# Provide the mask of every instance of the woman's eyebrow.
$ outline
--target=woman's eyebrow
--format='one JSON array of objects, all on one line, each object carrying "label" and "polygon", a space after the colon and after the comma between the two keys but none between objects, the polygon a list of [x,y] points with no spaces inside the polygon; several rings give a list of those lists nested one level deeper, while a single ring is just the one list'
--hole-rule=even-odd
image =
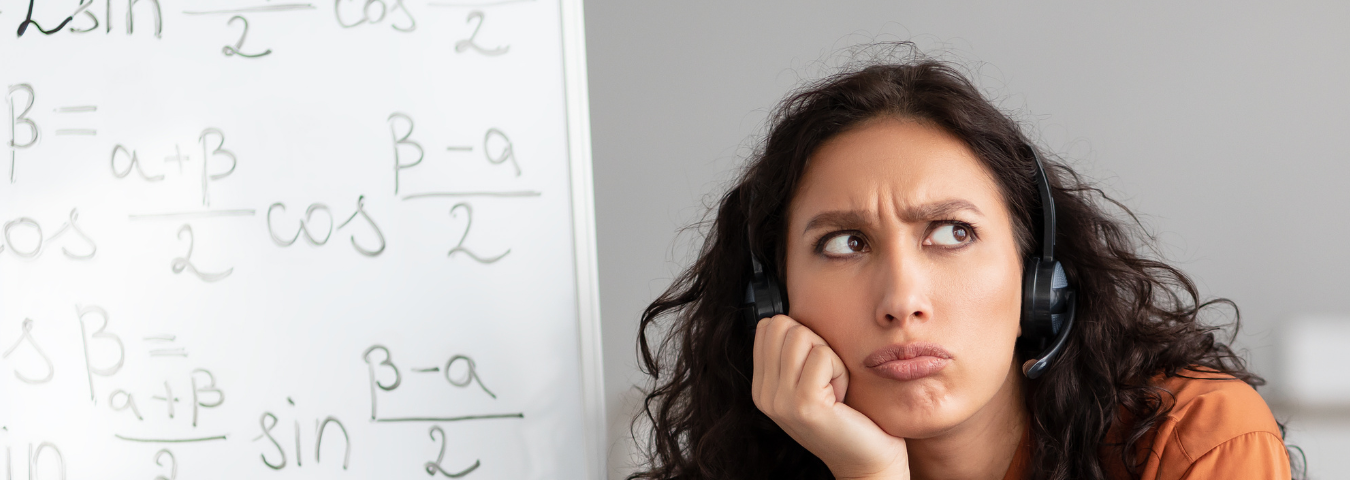
[{"label": "woman's eyebrow", "polygon": [[861,225],[867,223],[862,213],[855,210],[838,210],[823,212],[815,216],[808,222],[803,230],[803,233],[809,232],[817,228],[855,226]]},{"label": "woman's eyebrow", "polygon": [[[904,209],[900,213],[900,219],[905,222],[911,223],[947,217],[958,211],[969,210],[978,215],[984,215],[972,202],[960,199],[952,199],[915,206]],[[861,211],[853,210],[837,210],[823,212],[811,218],[803,229],[803,233],[819,228],[857,226],[867,224],[866,216]]]},{"label": "woman's eyebrow", "polygon": [[969,210],[978,215],[983,216],[982,212],[971,202],[961,199],[952,199],[911,207],[900,212],[901,221],[910,222],[916,222],[941,218],[949,217],[955,212],[963,210]]}]

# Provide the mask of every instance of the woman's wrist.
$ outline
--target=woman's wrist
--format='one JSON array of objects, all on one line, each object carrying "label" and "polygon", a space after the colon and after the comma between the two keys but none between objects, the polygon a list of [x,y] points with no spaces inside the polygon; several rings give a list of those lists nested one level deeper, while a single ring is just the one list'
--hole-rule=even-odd
[{"label": "woman's wrist", "polygon": [[830,468],[831,473],[836,480],[908,480],[911,478],[907,461],[899,465],[893,465],[886,468],[868,473],[861,473],[856,469],[834,468]]},{"label": "woman's wrist", "polygon": [[834,475],[835,480],[909,480],[910,476],[908,471],[903,471],[901,472],[888,472],[859,476],[846,476]]}]

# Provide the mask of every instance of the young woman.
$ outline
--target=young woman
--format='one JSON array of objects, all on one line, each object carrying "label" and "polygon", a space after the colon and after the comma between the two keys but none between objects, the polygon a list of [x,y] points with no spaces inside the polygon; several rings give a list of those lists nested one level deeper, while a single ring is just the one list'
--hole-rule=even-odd
[{"label": "young woman", "polygon": [[1106,205],[1118,206],[1061,164],[1044,160],[1011,121],[950,66],[920,59],[900,65],[875,65],[825,79],[784,100],[773,116],[771,130],[737,185],[722,197],[698,260],[643,313],[639,343],[645,371],[654,378],[643,418],[651,428],[648,466],[631,479],[877,478],[914,479],[1289,478],[1290,465],[1278,423],[1253,387],[1264,384],[1199,318],[1202,310],[1228,300],[1201,302],[1192,280],[1175,268],[1145,256],[1138,230],[1107,213]]}]

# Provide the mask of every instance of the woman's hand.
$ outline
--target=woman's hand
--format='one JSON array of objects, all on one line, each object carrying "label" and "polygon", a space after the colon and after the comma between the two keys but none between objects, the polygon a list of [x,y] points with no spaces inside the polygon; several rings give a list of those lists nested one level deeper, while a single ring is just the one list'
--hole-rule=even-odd
[{"label": "woman's hand", "polygon": [[754,404],[800,444],[823,461],[838,479],[910,479],[905,439],[889,436],[869,418],[843,403],[848,384],[848,372],[841,360],[817,334],[785,314],[760,320],[757,326],[753,351],[754,368],[752,386]]}]

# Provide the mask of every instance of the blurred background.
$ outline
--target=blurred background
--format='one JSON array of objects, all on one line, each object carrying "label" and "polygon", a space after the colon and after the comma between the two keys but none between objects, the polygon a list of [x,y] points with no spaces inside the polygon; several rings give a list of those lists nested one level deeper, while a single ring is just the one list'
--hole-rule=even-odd
[{"label": "blurred background", "polygon": [[701,241],[696,231],[680,230],[701,219],[747,159],[772,107],[794,87],[833,72],[850,46],[877,41],[914,40],[927,54],[962,65],[990,99],[1025,125],[1028,135],[1137,213],[1169,261],[1194,277],[1206,297],[1228,297],[1240,306],[1242,325],[1234,345],[1269,384],[1259,390],[1288,429],[1286,440],[1305,451],[1310,479],[1350,478],[1350,340],[1350,87],[1350,3],[1219,2],[1086,4],[1066,1],[1010,2],[820,1],[785,0],[652,2],[625,0],[587,0],[585,7],[593,144],[611,479],[623,478],[639,460],[627,427],[640,407],[645,378],[637,368],[636,341],[639,314],[689,262]]}]

